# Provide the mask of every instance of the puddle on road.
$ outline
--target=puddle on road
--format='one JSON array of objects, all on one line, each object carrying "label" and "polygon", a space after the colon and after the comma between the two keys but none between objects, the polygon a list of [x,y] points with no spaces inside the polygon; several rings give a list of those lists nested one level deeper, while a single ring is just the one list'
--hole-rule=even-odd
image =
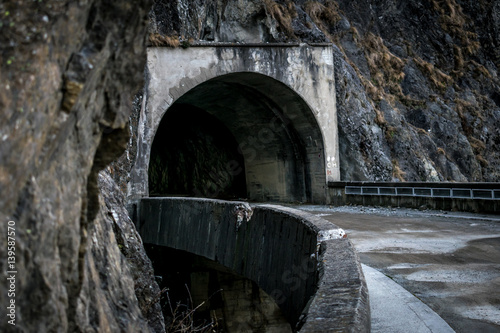
[{"label": "puddle on road", "polygon": [[401,264],[396,264],[388,267],[386,268],[390,270],[393,269],[411,269],[420,268],[424,267],[431,266],[431,264],[423,264],[405,263],[399,263]]},{"label": "puddle on road", "polygon": [[[462,269],[458,266],[456,269],[434,270],[419,271],[410,274],[405,277],[408,280],[420,282],[434,282],[457,283],[474,284],[491,282],[496,279],[500,279],[500,271],[491,271],[491,265],[486,269],[481,269],[481,267],[477,267],[477,269],[471,269],[469,264],[468,269]],[[497,264],[497,268],[500,268]]]},{"label": "puddle on road", "polygon": [[439,237],[437,234],[433,237],[426,237],[415,235],[411,238],[406,234],[390,234],[394,237],[370,232],[362,232],[348,231],[349,236],[358,251],[362,253],[395,253],[434,254],[449,254],[467,247],[469,242],[482,239],[486,239],[494,237],[500,237],[500,235],[485,234],[471,235],[451,235],[448,237]]},{"label": "puddle on road", "polygon": [[333,214],[324,213],[320,213],[322,214],[313,214],[316,216],[321,217],[330,216]]},{"label": "puddle on road", "polygon": [[442,233],[443,231],[432,229],[412,229],[402,228],[398,230],[389,230],[384,233],[397,233],[395,234],[404,233]]},{"label": "puddle on road", "polygon": [[491,323],[496,325],[500,325],[500,305],[491,305],[487,304],[487,305],[472,307],[467,307],[459,308],[460,313],[465,317],[471,319],[483,321]]}]

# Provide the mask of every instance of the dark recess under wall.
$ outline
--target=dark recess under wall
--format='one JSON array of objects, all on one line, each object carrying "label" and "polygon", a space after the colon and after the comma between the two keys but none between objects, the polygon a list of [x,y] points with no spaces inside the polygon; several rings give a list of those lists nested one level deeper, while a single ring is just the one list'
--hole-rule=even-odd
[{"label": "dark recess under wall", "polygon": [[[165,319],[167,328],[179,324],[179,320],[173,321],[173,317],[185,318],[184,324],[192,323],[194,327],[210,327],[210,332],[238,332],[242,331],[261,332],[292,332],[291,327],[272,298],[267,295],[255,282],[236,274],[227,268],[216,262],[191,253],[161,246],[145,244],[145,249],[153,264],[158,282],[163,292],[160,302]],[[189,319],[188,314],[193,310],[192,315]]]}]

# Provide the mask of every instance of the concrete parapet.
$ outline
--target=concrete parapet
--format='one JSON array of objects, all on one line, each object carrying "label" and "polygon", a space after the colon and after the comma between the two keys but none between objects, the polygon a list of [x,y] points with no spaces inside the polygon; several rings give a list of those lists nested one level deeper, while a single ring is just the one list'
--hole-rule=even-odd
[{"label": "concrete parapet", "polygon": [[254,205],[250,207],[247,203],[195,198],[144,198],[139,203],[136,212],[136,224],[144,242],[187,251],[215,261],[243,276],[254,281],[274,299],[295,330],[302,332],[334,331],[357,332],[370,331],[370,315],[366,285],[356,252],[342,229],[319,217],[294,209],[272,205]]},{"label": "concrete parapet", "polygon": [[300,332],[370,332],[371,321],[368,291],[357,253],[349,239],[331,240],[323,242],[324,250],[321,257],[320,278],[317,291],[312,299],[307,313],[308,319],[302,328]]}]

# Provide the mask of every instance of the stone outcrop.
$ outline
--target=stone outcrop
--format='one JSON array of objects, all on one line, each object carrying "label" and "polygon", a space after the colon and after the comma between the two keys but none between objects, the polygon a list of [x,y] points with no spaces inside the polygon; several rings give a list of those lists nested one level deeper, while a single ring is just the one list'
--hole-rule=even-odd
[{"label": "stone outcrop", "polygon": [[[150,303],[158,290],[151,273],[151,264],[140,253],[142,246],[115,197],[116,188],[104,174],[101,196],[97,181],[99,171],[124,151],[128,137],[127,125],[133,93],[142,86],[145,60],[145,37],[150,1],[142,0],[135,2],[86,0],[80,1],[9,1],[0,3],[0,142],[0,227],[1,233],[0,282],[1,332],[114,332],[163,331],[161,313]],[[14,221],[16,242],[15,267],[17,271],[15,287],[16,327],[7,323],[5,313],[8,302],[6,276],[7,221]],[[146,273],[140,277],[134,276],[140,268]]]},{"label": "stone outcrop", "polygon": [[[338,90],[339,123],[344,132],[340,139],[347,150],[352,148],[363,157],[358,163],[348,160],[343,165],[346,180],[391,180],[422,181],[499,181],[498,165],[500,161],[498,151],[500,117],[498,65],[498,35],[493,31],[499,27],[499,16],[490,10],[499,5],[492,1],[478,2],[449,0],[444,2],[430,1],[404,1],[397,6],[387,0],[376,4],[369,1],[356,2],[339,1],[342,20],[334,26],[334,39],[350,66],[340,59],[337,76],[339,80]],[[365,89],[353,89],[351,81],[341,79],[350,75],[351,67],[355,70]],[[359,174],[352,168],[355,164],[367,174]],[[374,155],[372,147],[379,144],[382,148]],[[353,131],[352,125],[363,124]],[[363,101],[367,97],[370,103]]]},{"label": "stone outcrop", "polygon": [[[147,321],[152,332],[162,332],[165,330],[161,308],[159,302],[161,295],[160,290],[155,280],[152,264],[145,251],[140,236],[131,220],[125,207],[125,198],[117,185],[111,177],[108,168],[99,173],[98,183],[102,200],[100,213],[102,217],[100,220],[105,222],[106,234],[114,237],[122,255],[118,260],[124,261],[129,269],[129,273],[124,269],[122,273],[124,280],[132,278],[131,284],[133,283],[136,297],[142,314]],[[93,251],[103,247],[93,243]],[[113,239],[110,243],[114,245]],[[111,248],[117,248],[113,245]]]}]

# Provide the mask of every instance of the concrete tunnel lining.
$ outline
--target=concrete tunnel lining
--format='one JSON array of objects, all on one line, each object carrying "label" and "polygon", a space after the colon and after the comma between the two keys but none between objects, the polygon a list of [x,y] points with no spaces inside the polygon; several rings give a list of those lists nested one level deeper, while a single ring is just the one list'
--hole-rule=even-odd
[{"label": "concrete tunnel lining", "polygon": [[[212,79],[197,86],[183,95],[171,106],[162,119],[152,146],[153,154],[172,155],[177,155],[162,147],[169,144],[162,132],[189,131],[189,126],[196,125],[199,117],[206,117],[192,110],[195,108],[215,117],[229,130],[238,143],[238,153],[243,160],[244,165],[240,165],[241,158],[235,157],[225,162],[230,170],[218,170],[216,164],[220,161],[212,161],[213,165],[208,167],[200,166],[194,167],[198,173],[205,173],[210,180],[199,182],[199,188],[187,189],[182,194],[217,198],[220,193],[226,194],[225,183],[231,183],[223,173],[236,177],[241,177],[233,170],[241,170],[245,174],[247,195],[242,196],[254,201],[288,201],[309,202],[324,195],[324,151],[321,131],[310,109],[300,97],[284,84],[266,76],[254,73],[234,73]],[[184,118],[171,118],[171,112],[186,113]],[[150,165],[150,190],[154,190],[157,185],[151,183],[155,179],[151,175]],[[204,164],[196,156],[192,156],[193,163]],[[175,195],[181,193],[173,192],[158,195]],[[208,154],[205,149],[197,155]],[[198,140],[186,139],[201,145]],[[178,178],[189,178],[179,173]],[[210,131],[200,127],[197,131]],[[157,156],[150,156],[153,161],[157,160]],[[206,161],[210,161],[211,157],[206,155]],[[202,189],[200,184],[209,184]],[[187,145],[181,141],[178,146]],[[232,135],[227,135],[229,143]],[[174,136],[167,140],[177,140]],[[178,136],[182,137],[184,133],[180,132]],[[212,123],[207,120],[207,126]],[[175,120],[180,123],[172,124]]]},{"label": "concrete tunnel lining", "polygon": [[[193,47],[187,49],[154,47],[148,49],[147,82],[139,120],[137,153],[128,186],[128,202],[134,202],[149,195],[148,171],[152,144],[163,118],[173,104],[184,101],[198,104],[210,104],[208,109],[214,109],[217,103],[209,93],[210,89],[203,92],[204,82],[214,88],[218,85],[236,86],[242,75],[246,77],[247,83],[238,87],[241,96],[257,93],[257,97],[250,100],[260,100],[271,118],[280,114],[289,114],[288,118],[278,120],[288,126],[288,134],[280,136],[282,148],[287,140],[289,145],[283,149],[287,156],[302,152],[303,166],[290,160],[281,164],[290,170],[299,165],[298,175],[304,174],[304,180],[288,188],[276,190],[266,196],[255,195],[255,200],[292,201],[309,201],[315,203],[324,203],[328,200],[326,194],[326,182],[340,179],[340,171],[338,161],[338,141],[333,58],[331,46],[311,46],[303,44],[290,46],[276,45],[237,45],[225,46],[221,45]],[[246,131],[237,126],[231,127],[231,118],[225,117],[226,127],[241,139]],[[258,134],[254,130],[263,128],[255,125],[252,132],[249,128],[245,133]],[[279,163],[261,165],[277,169]],[[204,103],[197,99],[196,95],[203,95],[206,99]],[[269,118],[262,117],[261,121],[269,125]],[[280,176],[284,177],[287,173],[279,171]],[[252,174],[251,167],[245,173]],[[251,194],[260,192],[250,190]],[[260,172],[261,176],[267,172]],[[315,145],[317,150],[311,148]]]}]

